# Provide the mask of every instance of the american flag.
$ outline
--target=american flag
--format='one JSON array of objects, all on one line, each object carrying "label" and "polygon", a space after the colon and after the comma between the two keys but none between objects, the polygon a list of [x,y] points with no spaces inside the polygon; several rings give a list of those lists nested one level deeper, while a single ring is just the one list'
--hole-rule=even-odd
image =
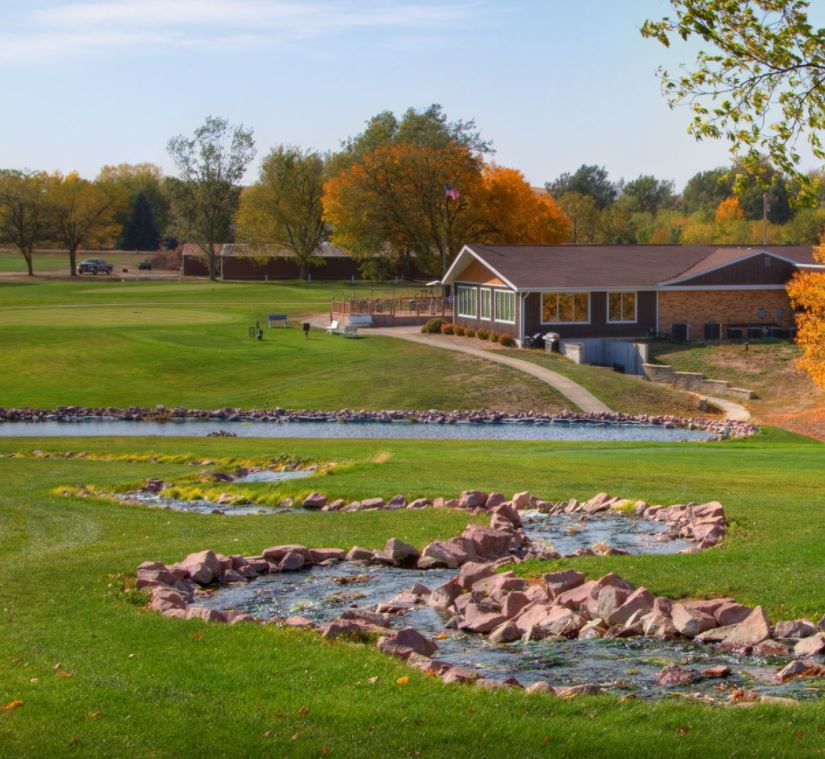
[{"label": "american flag", "polygon": [[447,184],[445,184],[444,188],[446,197],[451,200],[457,200],[460,198],[460,194],[458,190],[454,188]]}]

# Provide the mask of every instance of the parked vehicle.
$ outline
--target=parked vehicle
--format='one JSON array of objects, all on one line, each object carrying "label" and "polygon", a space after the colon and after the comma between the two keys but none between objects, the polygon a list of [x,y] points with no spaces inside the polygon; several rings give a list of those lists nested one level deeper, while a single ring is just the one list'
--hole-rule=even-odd
[{"label": "parked vehicle", "polygon": [[138,266],[139,271],[152,271],[152,264],[151,260],[147,259],[140,262]]},{"label": "parked vehicle", "polygon": [[103,259],[85,259],[81,261],[77,268],[78,275],[86,273],[97,275],[98,273],[109,274],[113,274],[113,265],[107,262]]}]

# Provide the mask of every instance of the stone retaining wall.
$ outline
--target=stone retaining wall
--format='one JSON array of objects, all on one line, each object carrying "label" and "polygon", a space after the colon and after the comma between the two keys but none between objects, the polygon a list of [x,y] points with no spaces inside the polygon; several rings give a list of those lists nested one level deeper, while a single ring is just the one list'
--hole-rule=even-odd
[{"label": "stone retaining wall", "polygon": [[674,371],[670,365],[644,363],[642,367],[645,376],[653,382],[675,386],[691,391],[707,395],[725,395],[745,400],[753,400],[757,395],[748,389],[733,387],[727,381],[710,379],[706,378],[704,374],[697,372]]}]

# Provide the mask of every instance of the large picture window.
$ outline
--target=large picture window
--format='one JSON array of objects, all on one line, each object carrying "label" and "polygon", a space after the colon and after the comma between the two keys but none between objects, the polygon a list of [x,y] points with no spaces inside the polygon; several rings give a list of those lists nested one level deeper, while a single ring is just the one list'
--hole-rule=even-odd
[{"label": "large picture window", "polygon": [[637,322],[637,294],[634,292],[610,292],[608,295],[608,321],[612,323],[625,322]]},{"label": "large picture window", "polygon": [[590,292],[548,292],[542,294],[542,322],[549,324],[572,323],[590,323]]},{"label": "large picture window", "polygon": [[505,323],[515,324],[515,293],[511,291],[499,290],[495,290],[495,321]]},{"label": "large picture window", "polygon": [[477,288],[468,286],[457,286],[458,316],[476,318],[478,313],[477,306]]},{"label": "large picture window", "polygon": [[490,320],[492,316],[492,292],[490,288],[480,288],[479,292],[480,302],[480,318],[484,320]]}]

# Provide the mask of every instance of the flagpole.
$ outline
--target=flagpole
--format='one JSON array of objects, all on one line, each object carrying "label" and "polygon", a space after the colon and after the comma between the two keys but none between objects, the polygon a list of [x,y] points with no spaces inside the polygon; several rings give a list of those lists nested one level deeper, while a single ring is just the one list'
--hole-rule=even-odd
[{"label": "flagpole", "polygon": [[445,190],[444,199],[443,221],[442,236],[441,265],[442,267],[442,279],[446,272],[446,257],[447,235],[447,215],[449,198]]}]

